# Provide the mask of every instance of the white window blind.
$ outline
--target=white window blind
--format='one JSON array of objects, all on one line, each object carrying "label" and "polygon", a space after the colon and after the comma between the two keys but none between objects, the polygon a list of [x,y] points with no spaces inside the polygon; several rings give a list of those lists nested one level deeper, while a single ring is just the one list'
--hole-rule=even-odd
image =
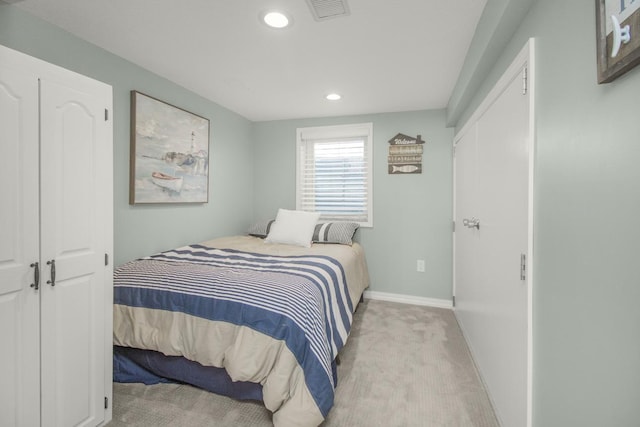
[{"label": "white window blind", "polygon": [[321,213],[321,221],[347,221],[356,222],[363,226],[372,226],[372,184],[371,180],[372,164],[372,123],[297,129],[297,209]]}]

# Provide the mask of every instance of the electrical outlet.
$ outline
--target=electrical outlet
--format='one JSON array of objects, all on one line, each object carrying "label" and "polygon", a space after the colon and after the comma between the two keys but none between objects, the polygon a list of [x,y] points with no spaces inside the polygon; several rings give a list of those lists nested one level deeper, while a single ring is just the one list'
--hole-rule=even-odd
[{"label": "electrical outlet", "polygon": [[425,260],[418,259],[417,261],[416,268],[417,272],[425,272]]}]

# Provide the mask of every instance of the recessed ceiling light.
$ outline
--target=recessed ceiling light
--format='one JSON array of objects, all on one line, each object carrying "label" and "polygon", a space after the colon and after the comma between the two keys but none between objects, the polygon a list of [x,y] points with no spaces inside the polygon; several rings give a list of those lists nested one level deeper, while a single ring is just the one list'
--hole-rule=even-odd
[{"label": "recessed ceiling light", "polygon": [[336,93],[331,93],[327,95],[326,94],[326,99],[332,101],[336,101],[341,99],[341,95]]},{"label": "recessed ceiling light", "polygon": [[285,13],[277,11],[270,11],[263,13],[262,18],[263,22],[270,27],[278,29],[284,28],[290,26],[291,20]]}]

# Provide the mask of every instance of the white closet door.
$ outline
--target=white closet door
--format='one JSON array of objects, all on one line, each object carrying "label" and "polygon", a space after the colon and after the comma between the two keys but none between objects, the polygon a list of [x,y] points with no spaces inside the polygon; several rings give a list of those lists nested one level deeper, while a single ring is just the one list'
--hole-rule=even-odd
[{"label": "white closet door", "polygon": [[479,192],[478,218],[480,219],[481,249],[476,255],[480,267],[478,274],[483,287],[475,302],[485,313],[475,317],[474,322],[478,333],[474,338],[477,363],[481,367],[486,382],[504,425],[527,426],[528,304],[527,281],[520,278],[521,255],[528,255],[528,238],[529,122],[529,96],[522,93],[522,71],[514,76],[511,83],[499,98],[478,122],[478,170],[481,181]]},{"label": "white closet door", "polygon": [[27,427],[40,425],[40,389],[39,306],[39,291],[32,287],[35,269],[30,265],[38,261],[39,229],[38,188],[38,82],[35,76],[18,67],[15,60],[7,56],[7,52],[3,48],[0,52],[0,112],[0,149],[2,153],[2,163],[0,167],[0,374],[0,425],[10,427],[14,426]]},{"label": "white closet door", "polygon": [[[527,69],[531,78],[531,58],[532,46],[527,45],[482,104],[457,139],[455,160],[456,168],[455,200],[456,218],[455,243],[455,282],[456,314],[502,425],[509,426],[529,426],[531,422],[531,277],[530,273],[532,240],[532,151],[531,110],[532,82],[526,80]],[[478,218],[478,228],[465,227],[462,223],[463,219]],[[521,274],[521,256],[526,258],[525,276]],[[476,149],[475,163],[470,158],[469,152]],[[473,186],[464,184],[473,178]]]},{"label": "white closet door", "polygon": [[41,212],[41,251],[43,263],[55,261],[55,283],[53,275],[54,265],[44,265],[44,282],[42,288],[42,426],[95,426],[104,420],[105,376],[105,298],[107,282],[105,263],[105,230],[111,204],[106,182],[111,176],[109,159],[112,145],[108,138],[109,129],[105,120],[105,108],[110,100],[105,99],[105,85],[72,73],[41,80]]},{"label": "white closet door", "polygon": [[476,255],[479,250],[479,230],[469,226],[468,222],[478,215],[477,207],[478,187],[478,173],[477,169],[478,157],[475,126],[465,134],[457,143],[455,147],[455,189],[456,193],[455,202],[455,220],[456,228],[454,244],[455,250],[454,263],[456,306],[464,305],[467,301],[476,300],[479,296],[473,295],[481,290],[477,285],[477,272],[479,268],[479,260]]}]

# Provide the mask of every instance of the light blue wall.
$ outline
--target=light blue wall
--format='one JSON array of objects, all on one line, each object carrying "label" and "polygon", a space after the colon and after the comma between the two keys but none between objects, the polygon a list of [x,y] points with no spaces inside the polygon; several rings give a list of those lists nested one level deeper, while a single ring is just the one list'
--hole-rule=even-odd
[{"label": "light blue wall", "polygon": [[[116,265],[136,257],[222,235],[236,234],[245,230],[252,218],[253,172],[251,166],[253,144],[250,137],[251,122],[173,83],[92,45],[17,8],[0,2],[0,44],[113,85],[114,109],[114,251]],[[134,89],[210,119],[211,132],[210,147],[210,191],[208,204],[172,206],[130,206],[128,202],[129,180],[129,113],[129,92]]]},{"label": "light blue wall", "polygon": [[[259,219],[273,218],[280,207],[291,209],[295,208],[295,160],[296,128],[301,127],[372,122],[374,127],[374,195],[374,227],[359,229],[357,236],[365,248],[374,291],[450,300],[452,293],[452,129],[445,128],[445,110],[438,110],[333,118],[279,121],[255,123],[253,133],[255,144],[254,184],[255,190],[254,218]],[[400,175],[389,175],[387,171],[388,140],[398,133],[414,136],[419,134],[426,140],[422,174]],[[416,273],[416,259],[425,259],[426,273]]]},{"label": "light blue wall", "polygon": [[471,101],[475,91],[493,67],[529,9],[534,0],[488,0],[478,23],[461,71],[447,106],[447,125],[454,126]]},{"label": "light blue wall", "polygon": [[[115,251],[116,263],[141,255],[208,237],[243,232],[251,220],[274,215],[278,208],[295,206],[295,127],[371,121],[375,132],[374,228],[358,232],[367,252],[373,281],[372,290],[447,299],[451,297],[451,130],[446,128],[443,110],[343,118],[253,123],[170,82],[80,40],[10,6],[0,3],[0,43],[114,85],[114,129]],[[640,210],[640,119],[640,67],[608,85],[596,85],[595,22],[594,2],[581,0],[537,0],[489,73],[481,69],[460,74],[466,78],[462,93],[456,92],[453,116],[463,118],[456,123],[460,127],[528,39],[536,36],[537,74],[537,130],[534,254],[534,425],[538,427],[571,426],[634,426],[640,419],[640,309],[640,280],[635,269],[640,231],[634,224]],[[129,91],[134,88],[212,119],[210,201],[208,205],[167,207],[132,207],[128,205]],[[422,134],[427,142],[423,175],[390,176],[386,174],[386,141],[398,131],[411,135]],[[427,273],[415,273],[415,259],[426,258]],[[500,9],[521,13],[529,0],[509,0],[520,7]],[[493,27],[483,33],[491,42]],[[254,159],[254,168],[246,167],[247,159]]]},{"label": "light blue wall", "polygon": [[482,85],[478,86],[473,102],[462,117],[468,117],[529,37],[536,37],[536,125],[534,251],[534,397],[533,422],[536,427],[640,426],[640,280],[636,270],[640,238],[640,229],[636,226],[640,205],[640,66],[610,84],[597,85],[596,65],[595,2],[580,0],[539,0],[534,2],[528,14]]},{"label": "light blue wall", "polygon": [[[0,43],[112,85],[114,96],[114,199],[115,265],[133,258],[165,249],[215,236],[244,233],[252,220],[275,215],[279,207],[295,208],[295,127],[371,121],[374,125],[375,144],[374,157],[374,228],[360,230],[359,237],[366,248],[373,281],[372,290],[447,300],[451,300],[451,130],[445,127],[445,110],[324,119],[253,123],[166,80],[86,42],[14,7],[0,3]],[[211,119],[211,144],[210,203],[203,205],[161,206],[132,206],[128,204],[129,174],[129,92],[132,88]],[[399,132],[414,136],[420,133],[426,141],[422,175],[387,175],[387,140]],[[426,273],[416,273],[416,259],[426,260]]]}]

